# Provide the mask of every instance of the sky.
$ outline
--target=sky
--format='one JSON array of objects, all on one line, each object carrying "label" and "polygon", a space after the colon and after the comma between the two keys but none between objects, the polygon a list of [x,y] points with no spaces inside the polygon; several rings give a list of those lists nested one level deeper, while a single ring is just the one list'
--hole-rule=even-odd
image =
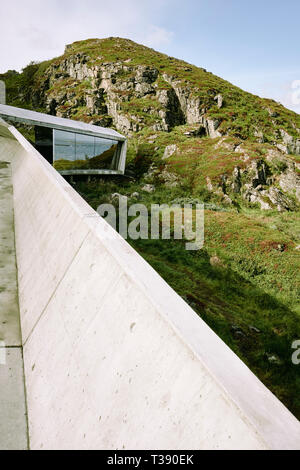
[{"label": "sky", "polygon": [[0,32],[0,73],[11,69],[20,70],[31,61],[40,61],[62,55],[65,45],[80,40],[90,38],[102,38],[111,36],[126,37],[172,56],[202,67],[244,89],[259,96],[271,98],[300,113],[300,0],[181,0],[50,0],[12,0],[8,2],[1,1],[0,8],[1,27]]}]

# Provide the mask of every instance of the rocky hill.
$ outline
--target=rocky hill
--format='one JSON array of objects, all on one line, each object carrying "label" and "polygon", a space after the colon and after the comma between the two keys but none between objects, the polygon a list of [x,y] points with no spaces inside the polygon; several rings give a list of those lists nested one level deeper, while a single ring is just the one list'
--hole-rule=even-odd
[{"label": "rocky hill", "polygon": [[191,191],[197,195],[200,185],[223,203],[230,204],[240,195],[244,201],[258,205],[263,209],[293,210],[298,206],[300,199],[300,138],[300,116],[272,100],[263,99],[245,92],[207,71],[125,39],[109,38],[76,42],[66,47],[64,54],[60,57],[40,64],[31,64],[20,74],[9,72],[1,77],[7,81],[10,103],[42,110],[59,116],[82,120],[103,126],[113,126],[132,139],[130,153],[132,159],[140,153],[153,154],[156,166],[158,161],[180,180],[187,180]]},{"label": "rocky hill", "polygon": [[[279,103],[249,94],[207,71],[125,39],[110,38],[81,41],[67,46],[62,56],[39,64],[32,63],[20,73],[9,71],[0,77],[6,81],[9,104],[48,112],[59,116],[82,120],[103,126],[112,126],[129,137],[127,172],[130,178],[77,181],[75,187],[95,208],[102,202],[114,201],[117,192],[133,202],[154,203],[205,202],[205,246],[197,253],[187,252],[179,240],[129,240],[140,253],[299,418],[300,416],[300,393],[299,370],[291,361],[291,343],[300,337],[299,317],[300,191],[300,116],[286,109]],[[22,129],[30,139],[30,129]]]}]

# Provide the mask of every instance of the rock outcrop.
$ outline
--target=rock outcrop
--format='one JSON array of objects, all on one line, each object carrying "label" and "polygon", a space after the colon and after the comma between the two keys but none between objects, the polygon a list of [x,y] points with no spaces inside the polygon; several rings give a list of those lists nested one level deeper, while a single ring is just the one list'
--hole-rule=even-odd
[{"label": "rock outcrop", "polygon": [[284,109],[280,104],[270,100],[264,100],[246,93],[207,71],[122,38],[107,38],[81,41],[68,45],[63,55],[46,63],[30,65],[26,74],[30,73],[32,81],[29,85],[25,95],[22,87],[23,79],[21,74],[15,74],[17,96],[13,97],[19,102],[25,101],[34,107],[43,108],[51,114],[82,120],[104,126],[114,126],[120,131],[130,136],[146,128],[158,132],[171,132],[177,125],[199,125],[198,135],[214,138],[228,135],[246,139],[250,137],[261,143],[266,142],[275,146],[286,154],[300,154],[300,121],[296,114]]},{"label": "rock outcrop", "polygon": [[[18,103],[30,97],[30,105],[41,108],[54,115],[81,120],[102,126],[112,126],[132,139],[133,151],[139,156],[139,143],[149,148],[146,159],[160,158],[162,164],[155,169],[157,180],[170,187],[180,185],[180,179],[172,167],[172,163],[184,166],[188,163],[186,176],[191,179],[199,161],[203,160],[202,151],[207,161],[203,167],[202,185],[211,193],[215,193],[226,204],[234,203],[234,199],[240,197],[250,203],[256,203],[263,209],[291,210],[300,204],[299,166],[293,155],[300,155],[300,121],[298,116],[272,100],[264,100],[243,91],[205,70],[121,38],[108,38],[83,41],[69,45],[62,56],[43,64],[30,65],[33,73],[32,80],[26,96],[21,89],[16,97]],[[211,141],[212,152],[203,149],[197,140]],[[206,171],[211,159],[213,163],[211,173]],[[23,75],[16,72],[13,76],[14,81]],[[181,163],[182,145],[185,156]],[[263,147],[261,152],[255,153],[259,146]],[[196,171],[197,178],[202,175]]]},{"label": "rock outcrop", "polygon": [[281,129],[280,132],[282,139],[283,143],[277,145],[278,148],[287,154],[291,154],[300,155],[300,139],[295,138],[288,134],[285,130]]},{"label": "rock outcrop", "polygon": [[242,146],[227,142],[222,138],[214,147],[218,149],[222,148],[230,151],[243,152],[243,166],[236,165],[231,173],[221,174],[213,183],[210,177],[206,177],[206,184],[207,190],[216,194],[228,202],[230,196],[240,195],[244,200],[251,204],[257,204],[263,210],[268,210],[275,209],[279,211],[290,210],[296,210],[300,205],[300,174],[299,176],[300,165],[282,152],[277,149],[270,149],[264,157],[251,159]]}]

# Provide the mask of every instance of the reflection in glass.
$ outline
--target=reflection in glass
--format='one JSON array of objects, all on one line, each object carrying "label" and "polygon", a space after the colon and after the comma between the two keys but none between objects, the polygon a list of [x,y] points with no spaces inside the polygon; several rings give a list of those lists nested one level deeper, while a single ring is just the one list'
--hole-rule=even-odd
[{"label": "reflection in glass", "polygon": [[54,133],[54,161],[58,160],[67,161],[72,161],[76,159],[75,152],[75,134],[70,132],[55,130]]},{"label": "reflection in glass", "polygon": [[54,130],[54,167],[58,170],[83,170],[112,169],[116,168],[120,151],[120,145],[117,140],[95,137],[83,134]]},{"label": "reflection in glass", "polygon": [[97,168],[101,169],[108,168],[112,168],[113,160],[115,155],[117,151],[117,146],[118,142],[114,140],[104,139],[99,138],[95,137],[95,156],[93,160]]},{"label": "reflection in glass", "polygon": [[95,156],[95,150],[94,137],[92,136],[80,134],[76,134],[76,160],[83,161],[88,160],[94,156]]},{"label": "reflection in glass", "polygon": [[35,137],[35,147],[42,155],[51,165],[53,162],[53,133],[52,129],[47,127],[36,126],[34,127]]}]

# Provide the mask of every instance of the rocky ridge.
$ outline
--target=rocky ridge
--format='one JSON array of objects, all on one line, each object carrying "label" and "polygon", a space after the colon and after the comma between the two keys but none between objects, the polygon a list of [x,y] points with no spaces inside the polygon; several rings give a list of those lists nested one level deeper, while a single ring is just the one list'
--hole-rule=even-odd
[{"label": "rocky ridge", "polygon": [[[101,126],[112,126],[129,137],[129,146],[134,148],[132,153],[138,156],[141,146],[148,146],[163,163],[157,165],[166,172],[175,174],[171,180],[180,182],[173,159],[186,159],[187,153],[190,159],[187,163],[186,172],[190,171],[190,162],[202,157],[192,150],[205,138],[211,139],[210,150],[207,155],[208,161],[221,158],[220,168],[214,175],[206,174],[206,189],[227,204],[231,204],[236,195],[240,195],[246,203],[259,205],[261,209],[293,210],[298,206],[300,194],[299,177],[299,159],[294,157],[300,154],[300,116],[271,100],[264,100],[243,91],[205,70],[157,52],[126,39],[116,38],[84,40],[67,46],[63,55],[46,63],[30,65],[31,75],[26,96],[18,88],[18,103],[24,101],[28,105],[58,116],[82,120]],[[250,155],[244,143],[264,147],[257,156]],[[178,146],[178,136],[180,132],[190,143],[190,148]],[[224,151],[233,163],[222,172]],[[160,139],[167,132],[169,139]]]}]

